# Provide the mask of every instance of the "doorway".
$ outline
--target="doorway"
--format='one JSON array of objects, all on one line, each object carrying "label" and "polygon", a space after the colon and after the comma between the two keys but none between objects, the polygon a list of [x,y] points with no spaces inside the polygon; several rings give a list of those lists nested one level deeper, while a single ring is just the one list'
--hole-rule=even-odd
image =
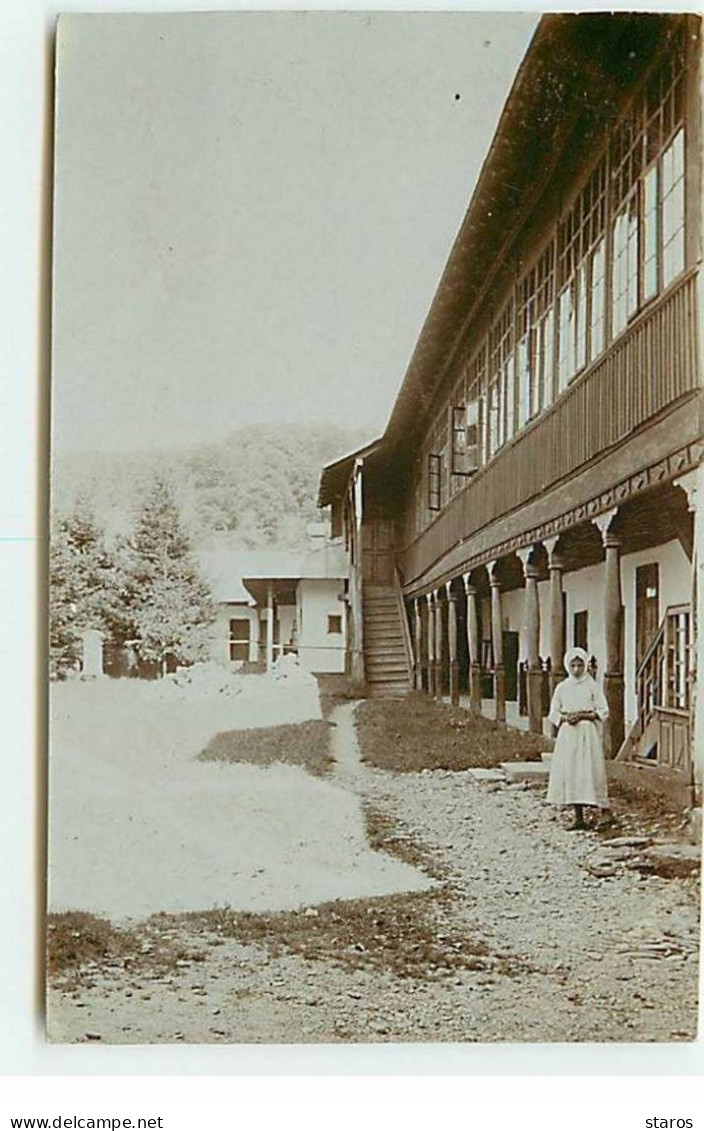
[{"label": "doorway", "polygon": [[650,563],[636,568],[636,669],[639,668],[658,630],[660,621],[659,600],[659,563]]}]

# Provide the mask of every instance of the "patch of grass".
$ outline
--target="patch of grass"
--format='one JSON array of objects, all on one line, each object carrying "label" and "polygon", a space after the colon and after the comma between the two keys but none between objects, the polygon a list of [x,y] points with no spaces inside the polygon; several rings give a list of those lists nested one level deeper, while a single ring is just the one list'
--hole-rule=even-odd
[{"label": "patch of grass", "polygon": [[87,912],[66,912],[49,915],[47,927],[47,969],[50,979],[55,982],[73,979],[82,971],[90,970],[93,974],[101,974],[112,968],[121,968],[144,973],[161,974],[174,970],[179,962],[203,962],[204,955],[155,932],[117,926],[107,919]]},{"label": "patch of grass", "polygon": [[387,853],[439,880],[445,880],[445,875],[441,871],[430,850],[415,838],[409,835],[396,819],[379,809],[364,802],[364,808],[366,836],[370,846],[373,850]]},{"label": "patch of grass", "polygon": [[382,769],[398,772],[419,772],[425,769],[459,771],[471,768],[491,768],[504,761],[539,760],[541,752],[550,748],[550,741],[541,736],[522,733],[432,699],[420,693],[412,693],[403,699],[369,700],[360,704],[356,712],[357,731],[363,761]]},{"label": "patch of grass", "polygon": [[625,834],[658,837],[680,837],[687,824],[683,811],[675,805],[669,797],[642,786],[618,779],[610,779],[609,784],[609,795],[614,822],[613,826],[602,834],[605,839]]},{"label": "patch of grass", "polygon": [[635,861],[630,867],[646,876],[654,876],[664,879],[685,879],[689,877],[699,875],[701,864],[698,859],[659,858],[655,856],[648,856],[643,859]]},{"label": "patch of grass", "polygon": [[315,677],[318,684],[319,696],[322,714],[325,719],[329,718],[334,707],[342,703],[366,697],[362,690],[354,687],[348,677],[343,674],[331,673],[318,673]]},{"label": "patch of grass", "polygon": [[459,933],[443,925],[441,915],[443,908],[452,898],[448,888],[429,892],[395,895],[362,900],[328,902],[307,910],[268,914],[241,913],[226,909],[183,916],[190,929],[238,940],[239,944],[265,944],[274,958],[285,953],[299,955],[306,959],[330,961],[347,969],[385,971],[402,978],[430,981],[464,970],[518,973],[515,961],[510,968],[491,956],[487,945],[482,939],[469,936],[466,931]]},{"label": "patch of grass", "polygon": [[222,732],[214,736],[198,757],[202,761],[215,761],[235,763],[250,763],[261,766],[283,763],[299,766],[315,776],[324,777],[334,762],[329,753],[330,724],[324,720],[310,720],[302,723],[281,725],[273,727],[245,729]]}]

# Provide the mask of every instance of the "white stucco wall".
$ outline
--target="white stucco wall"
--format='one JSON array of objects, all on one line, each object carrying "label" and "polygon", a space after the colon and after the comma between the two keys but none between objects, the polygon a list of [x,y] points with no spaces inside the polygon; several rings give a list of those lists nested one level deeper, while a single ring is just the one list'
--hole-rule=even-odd
[{"label": "white stucco wall", "polygon": [[[299,659],[301,665],[309,671],[342,673],[345,669],[345,603],[339,598],[345,586],[341,579],[303,579],[298,584],[299,608],[299,630],[298,637]],[[341,617],[342,632],[338,634],[328,634],[328,615]]]},{"label": "white stucco wall", "polygon": [[523,631],[524,613],[524,589],[518,589],[502,593],[501,599],[502,622],[504,631],[520,632],[520,659],[524,659],[524,635]]},{"label": "white stucco wall", "polygon": [[604,576],[604,564],[600,563],[574,572],[564,573],[563,578],[563,588],[566,595],[566,648],[574,647],[574,614],[586,610],[588,614],[587,622],[588,636],[587,641],[588,651],[596,657],[599,675],[603,675],[605,664]]},{"label": "white stucco wall", "polygon": [[280,644],[285,646],[291,641],[294,625],[296,622],[296,606],[292,605],[282,605],[277,607],[277,619],[279,626],[279,640]]}]

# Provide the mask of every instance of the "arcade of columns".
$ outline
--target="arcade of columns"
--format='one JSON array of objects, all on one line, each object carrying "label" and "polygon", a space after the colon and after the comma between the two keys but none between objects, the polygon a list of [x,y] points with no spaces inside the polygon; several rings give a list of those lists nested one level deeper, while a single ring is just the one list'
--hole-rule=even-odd
[{"label": "arcade of columns", "polygon": [[[480,598],[488,586],[490,594],[490,622],[493,663],[492,673],[496,720],[506,722],[506,685],[503,649],[502,570],[506,557],[489,561],[412,600],[414,647],[414,687],[438,698],[448,691],[452,704],[459,704],[459,632],[464,621],[469,664],[468,683],[470,710],[481,713]],[[563,591],[564,562],[560,537],[553,537],[514,553],[520,565],[524,595],[523,640],[527,669],[528,718],[530,730],[540,734],[543,728],[542,695],[543,674],[540,653],[541,626],[538,581],[549,578],[549,622],[550,694],[564,676],[563,645],[565,637]],[[612,524],[616,509],[592,519],[601,541],[604,569],[604,604],[605,646],[603,683],[610,714],[604,736],[606,756],[614,758],[624,738],[624,693],[622,623],[623,618],[620,561],[622,541]],[[466,595],[466,618],[459,618],[460,593]]]}]

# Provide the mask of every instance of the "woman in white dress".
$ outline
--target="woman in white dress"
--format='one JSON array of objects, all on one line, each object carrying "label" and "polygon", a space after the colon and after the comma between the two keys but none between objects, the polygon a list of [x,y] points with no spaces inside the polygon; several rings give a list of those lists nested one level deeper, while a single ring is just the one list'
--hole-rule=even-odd
[{"label": "woman in white dress", "polygon": [[574,829],[584,829],[584,806],[591,806],[609,810],[609,799],[601,733],[602,722],[608,716],[608,707],[602,691],[587,670],[589,655],[582,648],[571,648],[565,653],[564,666],[569,676],[556,687],[550,709],[549,718],[558,731],[552,762],[547,796],[548,802],[561,806],[572,805],[575,811]]}]

